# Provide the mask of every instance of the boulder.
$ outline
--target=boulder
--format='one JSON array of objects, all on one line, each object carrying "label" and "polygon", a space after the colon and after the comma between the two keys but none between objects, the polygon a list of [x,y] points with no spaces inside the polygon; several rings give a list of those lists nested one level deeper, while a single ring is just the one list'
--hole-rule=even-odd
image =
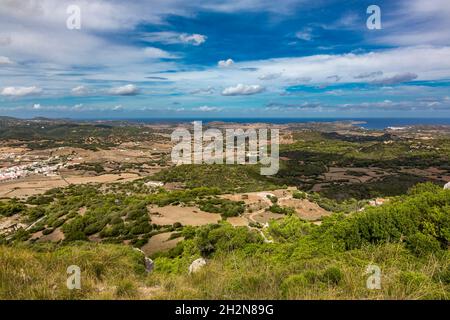
[{"label": "boulder", "polygon": [[137,251],[138,251],[144,255],[144,262],[146,271],[150,273],[151,272],[153,271],[154,267],[154,263],[152,259],[148,258],[144,252],[142,250],[138,248],[133,248]]},{"label": "boulder", "polygon": [[203,258],[199,258],[192,262],[190,266],[189,267],[189,274],[194,273],[195,273],[201,269],[205,264],[206,266],[206,260]]},{"label": "boulder", "polygon": [[147,257],[143,258],[145,259],[145,265],[146,271],[150,273],[151,272],[152,272],[154,268],[154,264],[153,260]]}]

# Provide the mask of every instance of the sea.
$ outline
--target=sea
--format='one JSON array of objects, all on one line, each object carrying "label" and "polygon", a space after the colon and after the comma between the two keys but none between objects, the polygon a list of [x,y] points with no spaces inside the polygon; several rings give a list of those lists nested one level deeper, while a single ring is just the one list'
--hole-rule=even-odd
[{"label": "sea", "polygon": [[381,130],[392,127],[398,128],[419,125],[450,125],[450,118],[203,118],[177,118],[179,119],[171,118],[151,118],[147,119],[129,119],[129,120],[148,123],[163,122],[172,122],[201,121],[205,123],[217,121],[222,122],[245,123],[259,123],[263,122],[276,124],[293,123],[324,122],[347,121],[351,121],[356,122],[355,126],[359,126],[366,129]]}]

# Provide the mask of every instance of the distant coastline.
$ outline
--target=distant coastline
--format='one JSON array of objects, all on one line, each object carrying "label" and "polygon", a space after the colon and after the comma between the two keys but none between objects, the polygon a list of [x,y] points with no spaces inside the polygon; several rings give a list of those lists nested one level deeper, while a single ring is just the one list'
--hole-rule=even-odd
[{"label": "distant coastline", "polygon": [[208,118],[195,117],[175,118],[112,118],[53,118],[41,117],[30,119],[7,117],[0,116],[0,120],[4,119],[31,120],[53,120],[89,122],[115,121],[119,121],[143,123],[170,123],[183,122],[202,121],[205,123],[217,122],[234,123],[268,123],[277,124],[300,123],[318,123],[345,122],[365,129],[380,130],[389,129],[393,130],[413,126],[450,126],[450,118],[262,118],[246,118],[242,117],[230,118],[214,117]]},{"label": "distant coastline", "polygon": [[223,122],[246,123],[271,123],[275,124],[296,123],[308,123],[316,122],[320,123],[331,122],[350,122],[354,125],[367,129],[381,129],[394,128],[423,125],[450,125],[450,118],[213,118],[199,119],[195,118],[189,119],[173,119],[167,118],[165,119],[129,119],[129,120],[141,122],[152,123],[160,121],[170,122],[185,121],[202,121],[206,123],[211,122]]}]

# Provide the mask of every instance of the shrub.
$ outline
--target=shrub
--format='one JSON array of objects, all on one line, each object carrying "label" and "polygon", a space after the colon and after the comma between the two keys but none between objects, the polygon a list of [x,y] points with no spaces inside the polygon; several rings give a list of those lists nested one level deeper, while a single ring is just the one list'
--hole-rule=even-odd
[{"label": "shrub", "polygon": [[43,236],[44,235],[47,235],[52,233],[54,230],[53,228],[49,228],[42,231]]},{"label": "shrub", "polygon": [[432,236],[423,234],[423,233],[418,232],[413,235],[408,237],[407,241],[408,247],[414,253],[419,256],[421,256],[436,252],[440,249],[440,245],[438,240]]},{"label": "shrub", "polygon": [[208,199],[199,202],[199,208],[204,211],[214,213],[220,213],[222,217],[226,218],[227,217],[231,217],[238,216],[243,213],[244,213],[245,209],[245,203],[242,201],[233,201],[225,199]]},{"label": "shrub", "polygon": [[278,198],[276,196],[268,195],[267,194],[267,198],[273,203],[271,204],[276,204],[278,202]]},{"label": "shrub", "polygon": [[291,207],[284,207],[280,206],[277,204],[272,204],[274,205],[270,206],[268,210],[273,213],[283,214],[288,215],[293,214],[295,213],[295,209]]},{"label": "shrub", "polygon": [[15,214],[21,213],[22,212],[26,209],[25,205],[24,205],[20,203],[10,202],[6,203],[0,202],[0,216],[4,216],[9,217]]},{"label": "shrub", "polygon": [[303,192],[297,191],[296,190],[293,194],[293,198],[298,199],[305,199],[307,198],[307,194]]},{"label": "shrub", "polygon": [[343,275],[341,271],[338,267],[329,267],[323,272],[321,276],[321,280],[326,283],[335,285],[339,284],[342,280],[343,279]]}]

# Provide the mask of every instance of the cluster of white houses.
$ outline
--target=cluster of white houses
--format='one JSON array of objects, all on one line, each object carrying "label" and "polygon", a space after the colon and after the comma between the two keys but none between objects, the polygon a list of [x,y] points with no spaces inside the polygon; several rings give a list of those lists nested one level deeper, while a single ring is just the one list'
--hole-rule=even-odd
[{"label": "cluster of white houses", "polygon": [[41,174],[47,176],[52,176],[56,175],[56,171],[60,168],[64,166],[64,165],[60,163],[54,164],[49,164],[50,160],[51,161],[55,159],[49,159],[48,161],[42,162],[34,162],[30,164],[21,165],[3,168],[0,168],[0,182],[5,181],[18,179],[26,176],[32,174]]}]

